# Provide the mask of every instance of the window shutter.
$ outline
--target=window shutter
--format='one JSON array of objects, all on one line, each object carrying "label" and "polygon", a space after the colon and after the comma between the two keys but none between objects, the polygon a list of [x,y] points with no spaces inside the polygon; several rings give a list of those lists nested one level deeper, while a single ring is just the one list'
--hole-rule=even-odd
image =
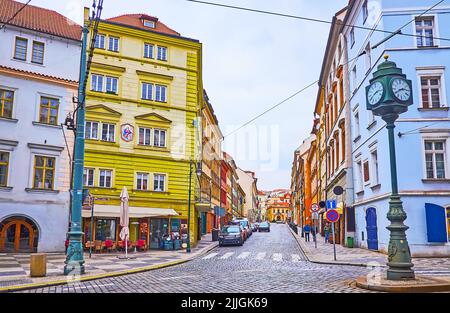
[{"label": "window shutter", "polygon": [[446,233],[445,209],[445,208],[434,204],[426,203],[425,206],[426,215],[427,229],[428,242],[447,242]]},{"label": "window shutter", "polygon": [[354,232],[355,230],[355,211],[354,207],[347,207],[347,231],[350,232]]}]

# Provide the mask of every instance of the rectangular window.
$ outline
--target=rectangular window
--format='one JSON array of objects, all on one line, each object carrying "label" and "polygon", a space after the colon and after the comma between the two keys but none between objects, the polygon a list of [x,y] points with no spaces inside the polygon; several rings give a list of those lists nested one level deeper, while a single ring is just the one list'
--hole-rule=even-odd
[{"label": "rectangular window", "polygon": [[8,178],[9,158],[9,154],[8,152],[0,151],[0,186],[2,187],[6,187],[8,183]]},{"label": "rectangular window", "polygon": [[139,128],[139,145],[143,145],[150,146],[151,144],[150,140],[151,136],[151,129],[149,128]]},{"label": "rectangular window", "polygon": [[55,170],[55,165],[56,159],[53,157],[39,156],[35,156],[34,171],[33,188],[38,189],[44,189],[53,190]]},{"label": "rectangular window", "polygon": [[441,76],[435,76],[433,77],[421,77],[422,106],[424,108],[439,108],[443,106],[441,98],[442,93]]},{"label": "rectangular window", "polygon": [[154,191],[164,192],[165,190],[165,175],[159,174],[155,174],[154,177]]},{"label": "rectangular window", "polygon": [[99,178],[99,187],[107,188],[111,188],[112,186],[112,170],[102,170],[101,168]]},{"label": "rectangular window", "polygon": [[94,47],[100,49],[105,49],[105,35],[99,34],[97,34]]},{"label": "rectangular window", "polygon": [[373,150],[372,152],[371,150],[371,154],[372,172],[372,184],[373,186],[378,185],[379,181],[378,166],[378,161],[377,150]]},{"label": "rectangular window", "polygon": [[12,118],[14,92],[12,91],[0,89],[0,117],[5,118]]},{"label": "rectangular window", "polygon": [[356,174],[357,179],[357,183],[356,188],[357,186],[357,192],[359,192],[363,191],[364,186],[363,181],[363,170],[362,163],[361,161],[357,161],[356,164],[357,171]]},{"label": "rectangular window", "polygon": [[86,121],[85,132],[85,138],[87,139],[91,139],[98,140],[98,136],[99,124],[98,122]]},{"label": "rectangular window", "polygon": [[103,123],[102,126],[102,141],[113,142],[115,142],[115,124]]},{"label": "rectangular window", "polygon": [[158,46],[157,49],[157,58],[158,60],[167,61],[167,49],[166,47]]},{"label": "rectangular window", "polygon": [[101,75],[93,74],[91,76],[91,89],[92,91],[103,92],[103,78],[105,78]]},{"label": "rectangular window", "polygon": [[353,47],[355,43],[355,30],[353,26],[350,32],[350,43],[351,47]]},{"label": "rectangular window", "polygon": [[39,122],[42,123],[54,125],[57,125],[58,121],[59,100],[42,96],[41,99],[40,103],[40,107]]},{"label": "rectangular window", "polygon": [[159,102],[166,102],[166,91],[167,87],[162,85],[156,85],[156,93],[155,100]]},{"label": "rectangular window", "polygon": [[106,76],[106,92],[109,93],[117,94],[118,92],[118,78],[114,77]]},{"label": "rectangular window", "polygon": [[15,59],[19,60],[26,61],[27,53],[27,48],[28,40],[24,38],[16,37],[15,45],[14,58]]},{"label": "rectangular window", "polygon": [[84,168],[83,177],[83,186],[92,187],[94,186],[94,171],[96,171],[92,168]]},{"label": "rectangular window", "polygon": [[360,123],[359,112],[355,112],[354,115],[354,122],[355,120],[354,127],[354,132],[355,136],[354,140],[356,140],[360,135]]},{"label": "rectangular window", "polygon": [[426,17],[422,18],[417,18],[415,22],[416,31],[417,39],[417,47],[429,47],[434,46],[434,18],[430,17]]},{"label": "rectangular window", "polygon": [[153,84],[147,83],[142,83],[142,95],[141,95],[143,100],[153,100]]},{"label": "rectangular window", "polygon": [[119,38],[110,36],[109,39],[109,44],[108,49],[109,51],[118,52],[119,50]]},{"label": "rectangular window", "polygon": [[368,6],[368,1],[366,1],[368,0],[364,1],[362,9],[363,21],[363,23],[365,23],[369,15]]},{"label": "rectangular window", "polygon": [[144,58],[148,58],[153,59],[154,57],[154,45],[146,43],[144,45]]},{"label": "rectangular window", "polygon": [[371,53],[371,48],[370,43],[368,43],[365,49],[365,56],[366,72],[368,72],[371,68],[372,64]]},{"label": "rectangular window", "polygon": [[155,28],[155,23],[154,21],[144,20],[144,23],[143,23],[145,27]]},{"label": "rectangular window", "polygon": [[33,41],[32,54],[32,63],[41,64],[43,64],[44,58],[44,43],[41,42]]},{"label": "rectangular window", "polygon": [[363,163],[363,178],[364,184],[366,184],[370,182],[370,178],[369,165],[369,161],[367,160],[366,159]]},{"label": "rectangular window", "polygon": [[137,173],[137,179],[136,184],[137,190],[148,190],[148,181],[149,175],[146,173]]},{"label": "rectangular window", "polygon": [[352,91],[355,92],[357,88],[357,69],[356,64],[352,70],[352,81],[351,79],[352,87]]},{"label": "rectangular window", "polygon": [[116,220],[114,219],[97,219],[96,223],[95,238],[97,240],[103,241],[110,240],[115,241],[116,239]]},{"label": "rectangular window", "polygon": [[425,141],[425,151],[426,171],[426,175],[427,179],[446,179],[446,167],[445,142],[443,141]]},{"label": "rectangular window", "polygon": [[154,146],[159,147],[165,147],[166,145],[166,132],[165,130],[155,129],[154,132]]}]

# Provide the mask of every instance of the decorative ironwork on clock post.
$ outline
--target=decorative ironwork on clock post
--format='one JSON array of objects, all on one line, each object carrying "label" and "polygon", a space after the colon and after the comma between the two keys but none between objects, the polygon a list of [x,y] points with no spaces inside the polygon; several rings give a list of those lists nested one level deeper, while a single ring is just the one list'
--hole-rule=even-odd
[{"label": "decorative ironwork on clock post", "polygon": [[389,209],[387,217],[391,224],[386,228],[390,231],[390,237],[388,249],[388,261],[387,280],[411,280],[415,278],[410,250],[406,235],[406,231],[409,227],[404,224],[407,215],[403,208],[402,202],[398,193],[397,171],[394,134],[395,122],[398,119],[399,115],[408,111],[408,107],[413,104],[412,83],[395,63],[388,60],[389,56],[385,55],[385,61],[378,66],[377,70],[370,81],[370,85],[366,87],[366,93],[367,109],[372,111],[374,115],[379,116],[386,122],[389,138],[390,161],[392,192],[389,203]]}]

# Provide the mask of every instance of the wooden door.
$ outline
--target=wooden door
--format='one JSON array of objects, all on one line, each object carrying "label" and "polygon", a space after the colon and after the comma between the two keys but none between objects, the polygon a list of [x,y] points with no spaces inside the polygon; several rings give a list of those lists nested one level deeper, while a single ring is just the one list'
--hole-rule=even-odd
[{"label": "wooden door", "polygon": [[34,247],[34,231],[31,225],[24,221],[20,220],[16,220],[8,223],[4,226],[0,234],[0,250],[6,252],[32,252]]}]

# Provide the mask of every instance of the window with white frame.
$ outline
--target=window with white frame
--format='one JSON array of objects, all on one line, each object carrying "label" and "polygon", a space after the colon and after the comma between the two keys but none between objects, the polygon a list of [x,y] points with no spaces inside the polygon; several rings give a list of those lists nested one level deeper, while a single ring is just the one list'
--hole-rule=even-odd
[{"label": "window with white frame", "polygon": [[447,163],[446,165],[445,141],[441,140],[425,140],[425,153],[426,179],[445,179],[447,174],[446,173],[446,169]]},{"label": "window with white frame", "polygon": [[353,47],[356,41],[355,32],[355,30],[353,26],[352,29],[350,31],[350,42],[351,48]]},{"label": "window with white frame", "polygon": [[39,64],[43,64],[44,62],[44,50],[45,46],[43,42],[33,41],[32,52],[32,58],[31,62],[34,63]]},{"label": "window with white frame", "polygon": [[112,186],[112,170],[102,169],[100,169],[99,178],[99,187],[106,188],[111,188]]},{"label": "window with white frame", "polygon": [[367,110],[367,121],[368,127],[372,125],[373,122],[374,124],[375,118],[375,117],[372,110]]},{"label": "window with white frame", "polygon": [[92,91],[103,92],[103,75],[93,74],[91,74],[91,89]]},{"label": "window with white frame", "polygon": [[166,175],[162,174],[154,174],[154,191],[164,192],[165,190],[165,183]]},{"label": "window with white frame", "polygon": [[365,23],[369,15],[368,6],[368,0],[365,0],[362,7],[363,23]]},{"label": "window with white frame", "polygon": [[373,149],[370,153],[371,158],[372,170],[371,169],[372,174],[372,178],[371,185],[374,186],[378,185],[379,183],[378,161],[377,149]]},{"label": "window with white frame", "polygon": [[117,37],[109,36],[109,42],[108,49],[109,51],[118,52],[119,50],[119,38]]},{"label": "window with white frame", "polygon": [[364,160],[362,165],[363,167],[363,179],[364,185],[369,184],[370,182],[370,171],[369,162],[368,160]]},{"label": "window with white frame", "polygon": [[92,139],[97,140],[98,138],[99,123],[97,122],[90,121],[86,121],[85,128],[85,138],[88,139]]},{"label": "window with white frame", "polygon": [[106,123],[102,123],[102,141],[113,142],[115,142],[115,124]]},{"label": "window with white frame", "polygon": [[156,147],[165,147],[166,145],[166,130],[156,129],[154,129],[154,144],[152,144]]},{"label": "window with white frame", "polygon": [[361,160],[357,160],[356,163],[356,170],[357,170],[355,174],[356,178],[356,191],[359,192],[363,191],[364,184],[363,183],[363,173],[362,164]]},{"label": "window with white frame", "polygon": [[27,57],[27,52],[28,40],[24,38],[18,37],[17,36],[15,40],[14,59],[15,59],[23,61],[26,61]]},{"label": "window with white frame", "polygon": [[153,84],[144,82],[142,84],[142,93],[141,98],[144,100],[153,100]]},{"label": "window with white frame", "polygon": [[156,91],[155,100],[159,102],[166,102],[166,93],[167,87],[163,85],[156,85]]},{"label": "window with white frame", "polygon": [[155,28],[155,23],[154,21],[144,20],[143,24],[144,24],[145,27]]},{"label": "window with white frame", "polygon": [[144,58],[148,58],[153,59],[154,57],[154,46],[153,44],[145,43],[144,46]]},{"label": "window with white frame", "polygon": [[354,140],[356,140],[359,136],[360,138],[360,120],[359,111],[355,111],[354,114]]},{"label": "window with white frame", "polygon": [[352,87],[352,91],[355,92],[357,88],[357,69],[356,65],[355,65],[352,70],[351,73],[352,80],[351,81]]},{"label": "window with white frame", "polygon": [[157,48],[157,58],[158,60],[167,61],[167,47],[159,46]]},{"label": "window with white frame", "polygon": [[92,187],[94,186],[94,173],[95,169],[91,168],[84,168],[83,177],[83,186]]},{"label": "window with white frame", "polygon": [[421,99],[423,108],[439,108],[444,106],[443,100],[442,77],[437,75],[435,76],[420,76],[421,88],[421,92],[422,96]]},{"label": "window with white frame", "polygon": [[371,68],[372,64],[371,53],[371,49],[370,42],[369,42],[366,47],[365,50],[365,60],[366,72],[368,72]]},{"label": "window with white frame", "polygon": [[151,146],[151,129],[149,128],[140,127],[139,130],[139,145]]},{"label": "window with white frame", "polygon": [[106,92],[108,93],[112,93],[117,94],[118,92],[118,78],[116,77],[106,76]]},{"label": "window with white frame", "polygon": [[435,22],[433,17],[419,17],[421,18],[416,18],[415,23],[416,32],[417,38],[417,47],[431,47],[435,45],[434,39],[435,27]]},{"label": "window with white frame", "polygon": [[102,34],[97,34],[96,36],[95,43],[94,47],[97,48],[101,49],[105,49],[105,38],[106,36]]},{"label": "window with white frame", "polygon": [[144,191],[148,190],[149,173],[137,173],[136,176],[136,189],[139,190],[144,190]]}]

